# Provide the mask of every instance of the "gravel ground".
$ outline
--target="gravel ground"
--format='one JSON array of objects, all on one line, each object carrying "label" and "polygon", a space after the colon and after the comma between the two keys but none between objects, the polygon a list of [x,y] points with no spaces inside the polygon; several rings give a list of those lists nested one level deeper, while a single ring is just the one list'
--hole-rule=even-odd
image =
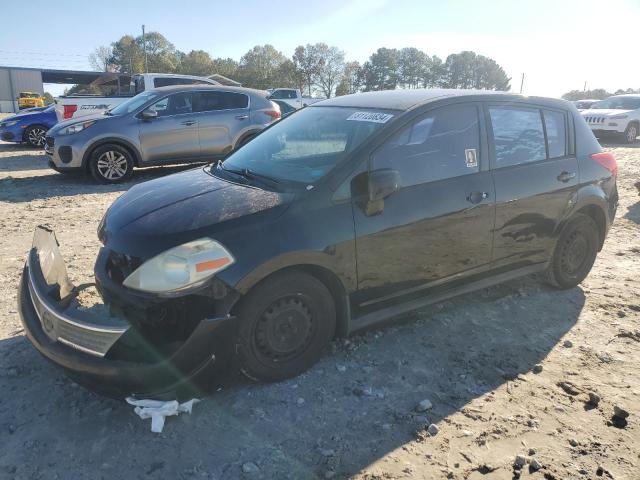
[{"label": "gravel ground", "polygon": [[[88,178],[56,174],[47,168],[44,153],[0,142],[0,304],[0,478],[86,479],[135,478],[147,479],[322,478],[389,479],[401,478],[506,479],[516,476],[551,480],[608,478],[638,479],[640,468],[640,199],[633,183],[640,179],[640,148],[613,147],[618,160],[621,206],[614,226],[590,276],[579,288],[562,292],[551,289],[534,277],[478,292],[425,309],[392,326],[346,340],[336,340],[317,366],[296,379],[276,384],[255,384],[239,378],[196,405],[192,414],[169,418],[162,435],[149,432],[149,421],[141,421],[124,402],[102,398],[73,383],[38,354],[25,339],[16,309],[16,288],[35,225],[46,221],[55,228],[74,283],[89,281],[99,244],[95,232],[103,212],[118,195],[135,183],[176,171],[164,168],[137,171],[129,183],[115,187],[94,185]],[[626,423],[611,420],[616,405],[630,412]],[[589,402],[589,393],[599,395],[598,405]],[[525,468],[514,470],[514,462],[523,462]]]}]

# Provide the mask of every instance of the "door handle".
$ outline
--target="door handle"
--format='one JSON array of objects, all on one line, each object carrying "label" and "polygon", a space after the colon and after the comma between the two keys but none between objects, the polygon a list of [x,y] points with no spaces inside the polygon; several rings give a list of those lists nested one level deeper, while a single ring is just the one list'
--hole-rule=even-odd
[{"label": "door handle", "polygon": [[481,202],[483,200],[487,198],[488,198],[489,194],[488,192],[471,192],[467,197],[467,201],[468,201],[473,204],[477,204]]},{"label": "door handle", "polygon": [[249,118],[249,116],[247,115],[237,115],[234,117],[238,120],[245,120]]},{"label": "door handle", "polygon": [[568,182],[572,179],[575,178],[576,174],[575,172],[571,172],[563,171],[557,176],[557,180],[564,183]]},{"label": "door handle", "polygon": [[180,123],[183,125],[190,126],[191,126],[197,123],[195,122],[197,121],[184,121]]}]

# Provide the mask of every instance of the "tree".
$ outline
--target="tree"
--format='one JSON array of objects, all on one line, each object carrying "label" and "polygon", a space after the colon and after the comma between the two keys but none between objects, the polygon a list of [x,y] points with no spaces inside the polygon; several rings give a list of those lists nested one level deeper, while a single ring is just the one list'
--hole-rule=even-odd
[{"label": "tree", "polygon": [[112,55],[109,61],[115,68],[118,72],[129,73],[141,73],[145,71],[145,58],[143,45],[146,43],[147,60],[149,72],[168,73],[173,73],[177,72],[179,67],[181,54],[175,48],[164,36],[157,32],[150,32],[146,34],[144,43],[142,36],[134,37],[130,35],[125,35],[112,44]]},{"label": "tree", "polygon": [[280,66],[287,60],[285,56],[271,45],[267,45],[261,46],[256,46],[250,50],[241,58],[238,70],[238,80],[242,82],[245,86],[261,89],[265,89],[278,86],[277,82],[279,78],[278,74]]},{"label": "tree", "polygon": [[464,51],[457,54],[452,54],[448,56],[444,65],[445,70],[443,81],[443,86],[447,88],[477,89],[498,90],[509,90],[510,86],[510,80],[504,71],[494,60],[471,51]]},{"label": "tree", "polygon": [[418,88],[422,83],[425,76],[425,73],[429,66],[428,64],[429,56],[416,48],[411,47],[401,49],[399,53],[399,72],[399,84],[404,88]]},{"label": "tree", "polygon": [[193,50],[182,57],[180,61],[180,67],[179,69],[180,73],[184,74],[200,76],[209,76],[215,73],[214,63],[209,54],[202,50]]},{"label": "tree", "polygon": [[356,93],[359,91],[362,85],[361,78],[361,65],[356,61],[346,62],[342,77],[336,89],[335,95],[338,96]]},{"label": "tree", "polygon": [[376,52],[372,54],[367,62],[363,66],[362,74],[365,91],[395,89],[398,85],[400,77],[399,68],[399,53],[398,49],[379,48]]},{"label": "tree", "polygon": [[322,42],[315,45],[319,61],[319,67],[317,75],[317,82],[319,86],[326,98],[331,98],[335,90],[336,86],[344,71],[345,62],[344,61],[344,52],[335,47],[330,47]]},{"label": "tree", "polygon": [[108,62],[113,65],[118,72],[127,73],[139,73],[144,72],[144,55],[142,50],[138,45],[135,38],[130,35],[124,35],[117,41],[112,44],[112,55]]},{"label": "tree", "polygon": [[595,89],[593,90],[573,90],[562,95],[563,99],[571,101],[586,99],[604,99],[612,95],[604,89]]},{"label": "tree", "polygon": [[238,74],[239,65],[237,61],[231,58],[214,58],[213,61],[213,72],[235,80]]},{"label": "tree", "polygon": [[44,98],[44,103],[45,105],[49,105],[55,103],[55,100],[51,93],[45,91],[43,96]]},{"label": "tree", "polygon": [[100,46],[95,49],[94,52],[89,55],[89,62],[91,66],[94,70],[104,72],[113,71],[114,67],[110,62],[113,54],[113,50],[111,46]]},{"label": "tree", "polygon": [[316,83],[317,76],[320,69],[320,62],[319,53],[316,45],[307,44],[305,47],[301,45],[296,48],[293,57],[293,62],[296,69],[304,80],[302,91],[306,89],[309,96],[311,96],[313,87]]}]

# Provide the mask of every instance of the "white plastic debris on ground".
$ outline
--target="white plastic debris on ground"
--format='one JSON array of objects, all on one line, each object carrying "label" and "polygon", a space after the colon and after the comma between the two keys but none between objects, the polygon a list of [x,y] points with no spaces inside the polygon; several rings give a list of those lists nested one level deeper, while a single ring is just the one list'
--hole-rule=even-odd
[{"label": "white plastic debris on ground", "polygon": [[126,400],[128,404],[135,406],[134,412],[142,419],[151,418],[151,431],[155,433],[161,433],[163,429],[166,417],[177,415],[180,413],[191,413],[194,404],[200,401],[199,399],[192,399],[184,403],[180,403],[176,400],[170,401],[149,400],[143,399],[136,399],[132,397],[127,397]]}]

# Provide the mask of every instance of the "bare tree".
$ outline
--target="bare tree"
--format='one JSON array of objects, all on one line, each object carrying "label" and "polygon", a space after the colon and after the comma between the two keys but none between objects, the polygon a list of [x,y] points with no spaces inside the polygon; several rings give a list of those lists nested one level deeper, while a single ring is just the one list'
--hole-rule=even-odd
[{"label": "bare tree", "polygon": [[113,65],[111,63],[111,58],[113,54],[113,49],[109,46],[100,46],[95,49],[94,52],[89,55],[89,62],[92,68],[97,71],[102,71],[106,72],[115,70]]},{"label": "bare tree", "polygon": [[328,99],[334,94],[336,87],[344,74],[345,64],[345,56],[344,52],[336,47],[330,47],[323,43],[316,44],[319,61],[319,67],[317,77],[318,85]]}]

